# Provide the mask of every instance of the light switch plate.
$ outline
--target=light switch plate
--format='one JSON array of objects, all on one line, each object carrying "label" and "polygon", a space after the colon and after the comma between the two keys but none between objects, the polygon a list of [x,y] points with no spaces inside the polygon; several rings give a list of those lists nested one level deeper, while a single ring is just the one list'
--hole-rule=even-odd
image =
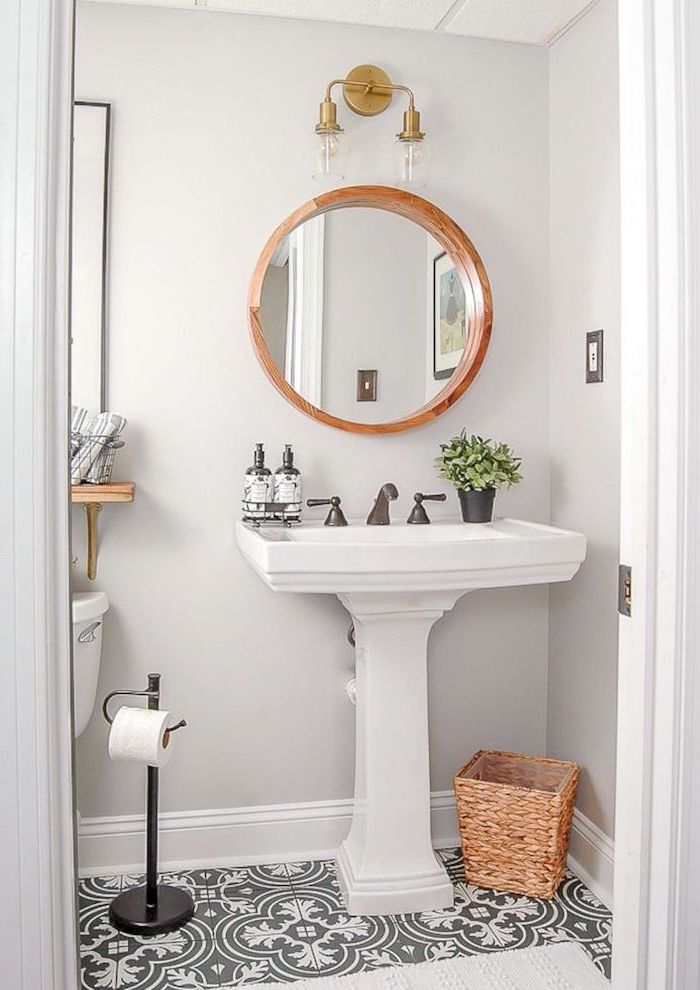
[{"label": "light switch plate", "polygon": [[603,381],[603,329],[587,332],[586,337],[586,383],[595,383]]},{"label": "light switch plate", "polygon": [[627,616],[631,616],[632,612],[632,571],[629,565],[620,564],[618,571],[618,612],[622,615]]},{"label": "light switch plate", "polygon": [[377,379],[378,373],[376,369],[364,370],[357,371],[357,401],[360,402],[368,401],[372,402],[377,401]]}]

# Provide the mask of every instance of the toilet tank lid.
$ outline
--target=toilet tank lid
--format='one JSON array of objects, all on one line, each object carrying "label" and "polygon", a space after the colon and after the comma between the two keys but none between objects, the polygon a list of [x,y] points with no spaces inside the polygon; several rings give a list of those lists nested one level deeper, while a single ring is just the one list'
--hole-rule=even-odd
[{"label": "toilet tank lid", "polygon": [[83,593],[75,593],[72,598],[72,619],[73,623],[86,621],[97,618],[105,613],[109,607],[109,602],[105,592],[85,592]]}]

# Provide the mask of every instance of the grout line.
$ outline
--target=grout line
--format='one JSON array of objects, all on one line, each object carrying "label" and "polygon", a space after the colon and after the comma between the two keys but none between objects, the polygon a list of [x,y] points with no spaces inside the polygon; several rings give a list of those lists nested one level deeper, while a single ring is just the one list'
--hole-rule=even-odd
[{"label": "grout line", "polygon": [[[220,989],[222,988],[221,975],[223,964],[223,956],[217,935],[213,918],[207,918],[206,923],[211,925],[211,940],[215,954],[215,964],[219,966],[216,973],[217,985]],[[199,871],[204,877],[206,890],[207,908],[213,912],[210,880],[213,873],[213,869],[206,869]]]},{"label": "grout line", "polygon": [[[289,864],[284,864],[284,868],[288,878],[292,895],[299,911],[300,920],[301,922],[301,905],[289,868]],[[321,968],[317,958],[313,941],[305,935],[303,937],[309,944],[315,968],[318,976],[322,976]]]},{"label": "grout line", "polygon": [[[222,973],[225,962],[225,954],[220,943],[216,930],[214,919],[209,922],[211,925],[212,937],[212,941],[216,957],[216,963],[219,967],[216,975],[218,987],[222,990],[230,989],[235,985],[232,983],[226,984],[222,983]],[[207,902],[209,909],[213,911],[212,902],[212,882],[214,871],[219,868],[210,867],[199,871],[204,875],[207,897]]]}]

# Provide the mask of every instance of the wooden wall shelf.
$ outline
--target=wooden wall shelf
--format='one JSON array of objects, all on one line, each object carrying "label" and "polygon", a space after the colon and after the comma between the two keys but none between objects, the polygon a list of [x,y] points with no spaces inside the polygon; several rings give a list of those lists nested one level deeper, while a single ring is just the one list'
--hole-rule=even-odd
[{"label": "wooden wall shelf", "polygon": [[134,482],[118,482],[102,485],[72,485],[71,490],[71,502],[80,504],[114,502],[132,502],[134,498],[135,486]]},{"label": "wooden wall shelf", "polygon": [[118,482],[102,485],[71,485],[71,501],[75,504],[81,504],[85,507],[87,526],[87,576],[89,580],[94,580],[97,572],[97,557],[98,541],[97,516],[104,503],[125,503],[134,501],[135,484],[131,482]]}]

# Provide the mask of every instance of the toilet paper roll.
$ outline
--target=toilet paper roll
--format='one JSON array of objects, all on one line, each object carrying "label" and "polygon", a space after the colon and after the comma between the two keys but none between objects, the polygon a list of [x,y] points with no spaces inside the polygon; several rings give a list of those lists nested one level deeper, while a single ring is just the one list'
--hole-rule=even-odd
[{"label": "toilet paper roll", "polygon": [[122,706],[117,712],[110,730],[108,747],[109,755],[112,760],[133,762],[159,768],[164,766],[169,761],[172,751],[171,738],[166,726],[175,724],[177,718],[169,711]]}]

